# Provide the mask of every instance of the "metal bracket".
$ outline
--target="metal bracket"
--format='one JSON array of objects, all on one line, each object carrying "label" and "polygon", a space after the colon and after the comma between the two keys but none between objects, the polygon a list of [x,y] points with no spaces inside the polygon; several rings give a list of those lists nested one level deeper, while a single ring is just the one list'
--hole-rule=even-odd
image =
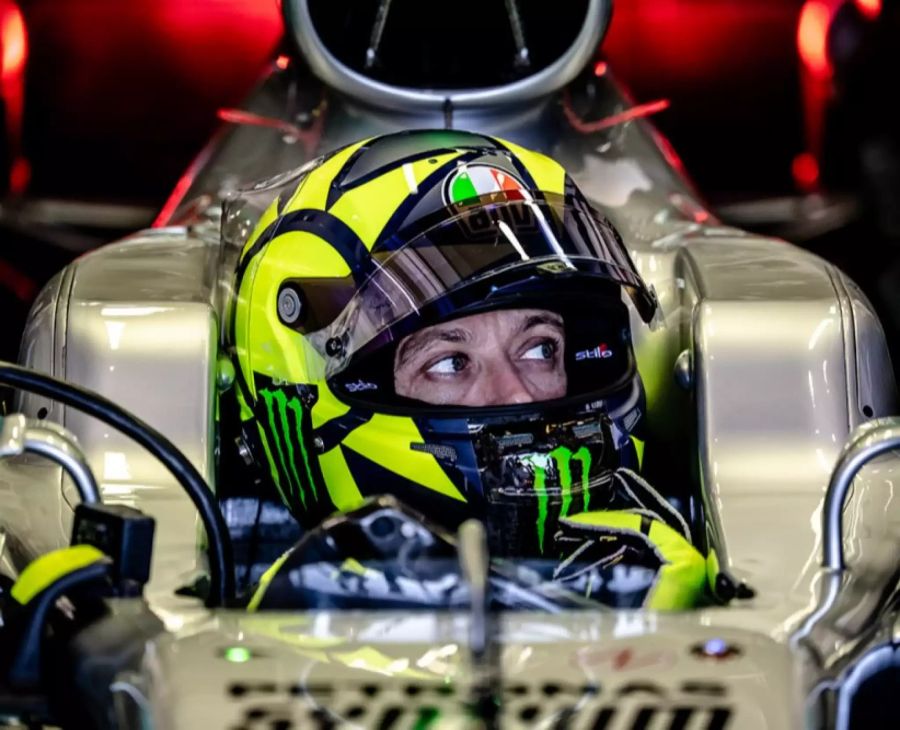
[{"label": "metal bracket", "polygon": [[843,541],[843,513],[847,497],[854,479],[862,468],[882,454],[900,448],[900,418],[895,417],[868,421],[855,430],[844,447],[833,470],[824,500],[822,523],[822,564],[823,570],[817,603],[790,638],[790,644],[794,647],[804,645],[813,652],[814,660],[819,663],[823,661],[821,649],[811,638],[816,627],[833,623],[834,618],[828,618],[838,605],[847,575]]},{"label": "metal bracket", "polygon": [[457,548],[462,575],[469,588],[471,606],[469,632],[469,641],[475,673],[472,690],[472,704],[475,714],[487,730],[493,730],[499,726],[498,703],[502,695],[501,665],[496,618],[491,606],[490,560],[486,531],[483,523],[475,519],[469,519],[459,527]]},{"label": "metal bracket", "polygon": [[470,649],[477,659],[481,660],[487,655],[493,640],[489,618],[490,606],[489,561],[486,536],[483,524],[476,520],[467,520],[460,528],[458,534],[458,553],[463,576],[469,588],[471,605],[470,624]]},{"label": "metal bracket", "polygon": [[101,503],[100,493],[96,481],[85,457],[72,434],[62,427],[54,424],[30,420],[21,414],[14,414],[0,418],[0,459],[30,453],[39,454],[60,465],[72,479],[78,489],[82,502],[89,504]]},{"label": "metal bracket", "polygon": [[900,448],[900,418],[886,418],[867,422],[855,430],[851,438],[845,446],[832,473],[824,501],[823,516],[823,551],[822,564],[825,568],[836,571],[846,569],[843,542],[843,512],[848,493],[854,479],[860,470],[871,461],[884,453]]}]

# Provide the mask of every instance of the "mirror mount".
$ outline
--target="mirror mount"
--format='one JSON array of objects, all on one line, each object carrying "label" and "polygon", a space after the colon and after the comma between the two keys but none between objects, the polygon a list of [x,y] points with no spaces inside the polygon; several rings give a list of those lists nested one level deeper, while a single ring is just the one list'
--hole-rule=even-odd
[{"label": "mirror mount", "polygon": [[861,469],[874,459],[890,451],[900,448],[900,418],[895,417],[869,421],[856,430],[841,452],[830,479],[823,506],[823,544],[822,567],[834,571],[843,571],[846,567],[843,540],[843,514],[846,501],[851,485]]}]

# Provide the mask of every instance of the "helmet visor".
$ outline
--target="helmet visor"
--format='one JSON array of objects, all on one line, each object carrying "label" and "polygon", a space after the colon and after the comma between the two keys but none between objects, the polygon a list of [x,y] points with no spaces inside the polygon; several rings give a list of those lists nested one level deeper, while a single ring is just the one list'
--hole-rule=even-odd
[{"label": "helmet visor", "polygon": [[421,226],[418,232],[403,231],[372,252],[372,269],[349,303],[330,325],[308,336],[324,363],[323,377],[332,377],[367,355],[432,324],[480,312],[517,306],[528,297],[549,301],[564,294],[587,289],[619,292],[620,287],[629,294],[644,321],[652,319],[656,304],[653,294],[646,288],[613,226],[581,200],[572,196],[547,195],[536,200],[524,193],[504,193],[473,198],[442,210],[433,226]]}]

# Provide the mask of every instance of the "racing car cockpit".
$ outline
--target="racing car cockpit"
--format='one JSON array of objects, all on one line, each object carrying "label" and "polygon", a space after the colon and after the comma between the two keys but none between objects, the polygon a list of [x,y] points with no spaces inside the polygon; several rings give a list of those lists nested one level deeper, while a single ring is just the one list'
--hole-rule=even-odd
[{"label": "racing car cockpit", "polygon": [[[31,311],[18,366],[0,365],[0,382],[17,389],[16,411],[0,424],[0,714],[62,727],[392,727],[410,726],[768,728],[852,726],[866,695],[892,699],[896,671],[900,510],[892,494],[898,468],[894,381],[883,333],[870,303],[843,273],[808,251],[722,225],[702,203],[652,126],[634,108],[612,73],[591,64],[610,16],[605,0],[571,3],[564,16],[584,19],[539,47],[531,43],[549,5],[506,1],[510,35],[487,56],[515,52],[500,86],[411,88],[421,73],[467,74],[478,65],[471,48],[448,38],[427,47],[427,63],[407,69],[396,32],[422,3],[356,5],[284,0],[288,28],[303,53],[272,68],[235,125],[213,140],[152,228],[77,259],[46,286]],[[470,55],[442,66],[445,48]]]},{"label": "racing car cockpit", "polygon": [[[330,535],[334,512],[354,514],[365,498],[390,494],[408,509],[402,522],[408,530],[414,510],[436,545],[453,546],[438,536],[472,518],[484,524],[491,556],[544,562],[558,588],[572,578],[575,593],[588,599],[605,591],[607,604],[675,609],[732,595],[737,585],[719,570],[702,490],[687,485],[655,487],[639,475],[644,453],[645,396],[632,348],[632,328],[657,324],[657,295],[643,282],[612,223],[593,209],[570,176],[553,160],[499,139],[451,130],[399,132],[352,144],[229,203],[224,234],[239,252],[226,337],[235,373],[232,408],[248,464],[256,463],[300,524],[315,531],[325,521],[324,541],[338,547],[327,570],[339,572],[348,560],[356,573],[375,570],[348,546],[366,543],[365,554],[382,565],[396,559],[395,550],[374,551],[373,534],[354,520],[338,519],[342,529]],[[309,537],[277,567],[289,570],[309,560]],[[306,585],[292,572],[277,605],[290,606],[286,594]],[[250,235],[244,235],[256,199],[264,206]],[[268,605],[269,573],[252,605]],[[336,540],[352,524],[363,530],[359,539]],[[391,525],[397,518],[366,516],[365,523]],[[609,586],[628,586],[621,599],[612,599]],[[413,551],[420,564],[427,554],[421,543]],[[378,585],[404,585],[378,575]],[[401,551],[407,580],[412,565]]]}]

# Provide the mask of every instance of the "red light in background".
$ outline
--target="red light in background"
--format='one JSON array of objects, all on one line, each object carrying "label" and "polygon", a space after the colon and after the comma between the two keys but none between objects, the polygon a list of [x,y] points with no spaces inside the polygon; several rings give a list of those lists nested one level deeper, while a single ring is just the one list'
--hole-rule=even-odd
[{"label": "red light in background", "polygon": [[288,68],[290,60],[287,55],[279,55],[276,60],[275,64],[279,69],[284,70]]},{"label": "red light in background", "polygon": [[668,164],[679,172],[683,177],[687,177],[687,171],[683,161],[678,154],[669,140],[661,133],[657,130],[653,129],[650,131]]},{"label": "red light in background", "polygon": [[819,180],[820,171],[818,162],[813,154],[808,152],[804,152],[797,155],[792,162],[792,174],[796,184],[800,190],[809,191],[817,187]]},{"label": "red light in background", "polygon": [[801,11],[797,32],[797,42],[799,54],[804,64],[815,77],[822,78],[829,76],[831,71],[827,50],[827,42],[830,20],[830,11],[824,0],[808,0],[804,5]]},{"label": "red light in background", "polygon": [[0,62],[3,83],[18,76],[23,70],[27,52],[27,41],[25,28],[21,13],[18,7],[13,3],[0,2],[0,50],[2,50],[2,58]]},{"label": "red light in background", "polygon": [[15,268],[7,262],[0,260],[0,287],[12,292],[21,302],[28,302],[32,301],[38,290],[38,284],[22,272]]},{"label": "red light in background", "polygon": [[182,203],[195,178],[196,171],[192,165],[181,177],[176,184],[165,204],[158,214],[152,225],[154,227],[158,227],[168,225],[175,212]]},{"label": "red light in background", "polygon": [[[141,34],[158,44],[158,53],[165,56],[167,72],[175,74],[180,88],[193,88],[206,100],[235,100],[236,90],[254,84],[262,70],[271,63],[272,53],[283,33],[283,25],[276,2],[253,0],[206,0],[202,2],[179,0],[140,0],[121,4],[128,6],[135,20],[146,23],[148,28]],[[72,0],[67,0],[75,14],[83,3]],[[104,7],[111,4],[108,0],[93,3]]]},{"label": "red light in background", "polygon": [[608,70],[608,64],[604,61],[599,61],[594,67],[594,75],[599,78],[604,76]]},{"label": "red light in background", "polygon": [[238,109],[226,109],[225,108],[217,110],[217,117],[223,121],[235,124],[252,125],[261,126],[278,130],[287,135],[300,139],[303,135],[302,130],[290,123],[279,119],[256,114]]},{"label": "red light in background", "polygon": [[21,142],[25,92],[24,71],[28,50],[27,35],[21,11],[15,2],[8,0],[0,0],[0,64],[0,100],[5,108],[5,121],[0,117],[0,128],[5,127],[9,164],[9,178],[7,182],[9,191],[15,195],[24,193],[30,179],[30,167],[27,161],[22,155]]},{"label": "red light in background", "polygon": [[9,188],[10,192],[16,195],[24,194],[27,189],[31,179],[31,166],[28,160],[24,156],[19,156],[12,162],[9,175]]},{"label": "red light in background", "polygon": [[662,99],[633,106],[623,111],[595,121],[585,121],[579,117],[571,105],[571,98],[566,90],[563,99],[563,111],[568,121],[575,130],[583,134],[593,134],[628,122],[655,114],[669,108],[670,104],[669,100]]},{"label": "red light in background", "polygon": [[856,7],[863,16],[870,20],[876,19],[879,15],[882,9],[882,0],[855,0]]}]

